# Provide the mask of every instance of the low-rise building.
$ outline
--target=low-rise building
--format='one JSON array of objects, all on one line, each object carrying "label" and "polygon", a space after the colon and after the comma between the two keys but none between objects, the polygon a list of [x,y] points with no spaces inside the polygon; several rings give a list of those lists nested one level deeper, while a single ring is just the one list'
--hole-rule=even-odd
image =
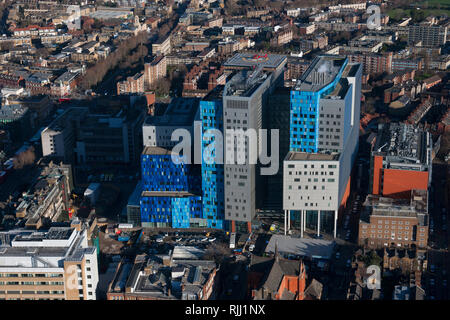
[{"label": "low-rise building", "polygon": [[[183,247],[176,246],[173,251],[162,255],[138,255],[133,262],[123,260],[118,266],[116,273],[110,284],[107,295],[107,300],[203,300],[214,299],[216,294],[216,280],[217,268],[214,261],[206,260],[200,260],[203,255],[203,251],[192,247],[183,246]],[[195,251],[195,255],[189,254],[190,251]],[[200,256],[196,255],[199,252]]]},{"label": "low-rise building", "polygon": [[362,207],[359,224],[358,244],[372,248],[378,248],[394,246],[401,247],[409,247],[413,245],[420,248],[426,248],[428,241],[428,230],[429,226],[428,215],[428,195],[426,190],[412,190],[409,199],[397,199],[389,198],[377,195],[368,195]]}]

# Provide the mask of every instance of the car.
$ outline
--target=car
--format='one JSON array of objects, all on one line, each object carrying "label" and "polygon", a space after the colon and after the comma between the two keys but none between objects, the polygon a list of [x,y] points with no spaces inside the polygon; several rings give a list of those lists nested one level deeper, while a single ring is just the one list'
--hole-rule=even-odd
[{"label": "car", "polygon": [[213,242],[217,239],[215,238],[211,238],[207,240],[210,242]]},{"label": "car", "polygon": [[158,243],[162,243],[163,242],[163,238],[162,237],[158,237],[157,239],[156,237],[156,242]]},{"label": "car", "polygon": [[182,238],[178,238],[174,241],[178,242],[182,241]]},{"label": "car", "polygon": [[206,238],[203,238],[199,241],[203,242],[208,241],[208,238],[204,237]]},{"label": "car", "polygon": [[252,252],[254,249],[255,248],[255,244],[251,244],[249,247],[249,251]]}]

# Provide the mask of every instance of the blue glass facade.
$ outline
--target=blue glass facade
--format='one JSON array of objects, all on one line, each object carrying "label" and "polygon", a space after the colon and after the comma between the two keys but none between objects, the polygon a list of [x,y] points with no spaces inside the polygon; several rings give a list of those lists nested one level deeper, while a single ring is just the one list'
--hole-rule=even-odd
[{"label": "blue glass facade", "polygon": [[141,221],[142,226],[157,227],[189,228],[191,218],[202,218],[202,203],[201,196],[193,194],[199,192],[201,184],[200,176],[195,174],[192,165],[180,163],[176,165],[172,160],[170,153],[158,154],[146,153],[145,150],[141,157],[142,180],[144,194],[140,198]]},{"label": "blue glass facade", "polygon": [[321,98],[333,91],[340,80],[343,72],[349,60],[346,58],[335,78],[330,83],[319,90],[315,91],[306,91],[292,90],[290,100],[290,151],[314,153],[318,152],[319,113],[319,103]]},{"label": "blue glass facade", "polygon": [[[210,228],[224,229],[224,169],[223,164],[211,163],[206,163],[202,157],[202,191],[203,213],[203,217],[207,222],[207,226]],[[213,159],[216,155],[214,148],[212,148],[215,142],[215,135],[207,133],[207,130],[217,129],[223,134],[223,106],[222,99],[208,101],[204,100],[200,102],[200,112],[202,123],[202,156],[209,153],[204,151],[209,145],[210,155]]]},{"label": "blue glass facade", "polygon": [[190,228],[190,218],[201,218],[202,212],[202,205],[201,196],[189,195],[191,196],[141,196],[141,222],[144,226],[150,223],[154,226],[163,227],[165,226],[175,228]]}]

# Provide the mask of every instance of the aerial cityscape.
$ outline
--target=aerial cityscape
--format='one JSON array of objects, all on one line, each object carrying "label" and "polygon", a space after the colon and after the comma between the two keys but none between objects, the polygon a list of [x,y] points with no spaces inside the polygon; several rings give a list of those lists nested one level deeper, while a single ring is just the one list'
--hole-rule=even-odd
[{"label": "aerial cityscape", "polygon": [[[186,300],[263,301],[276,300],[450,300],[450,255],[449,180],[450,170],[450,0],[117,0],[0,0],[0,300],[169,300],[176,304]],[[263,302],[233,306],[228,315],[264,315]],[[184,315],[218,316],[220,309],[197,309],[191,302]]]}]

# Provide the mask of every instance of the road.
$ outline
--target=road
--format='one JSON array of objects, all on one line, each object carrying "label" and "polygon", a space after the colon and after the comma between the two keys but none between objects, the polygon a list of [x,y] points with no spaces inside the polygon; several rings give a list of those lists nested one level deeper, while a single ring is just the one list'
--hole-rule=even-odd
[{"label": "road", "polygon": [[446,195],[448,188],[448,165],[435,163],[434,162],[432,170],[433,172],[430,196],[430,205],[429,209],[430,215],[430,233],[427,271],[424,273],[422,286],[426,289],[427,299],[448,300],[450,296],[448,284],[450,269],[450,255],[448,249],[450,241],[449,237],[448,198],[448,194]]}]

